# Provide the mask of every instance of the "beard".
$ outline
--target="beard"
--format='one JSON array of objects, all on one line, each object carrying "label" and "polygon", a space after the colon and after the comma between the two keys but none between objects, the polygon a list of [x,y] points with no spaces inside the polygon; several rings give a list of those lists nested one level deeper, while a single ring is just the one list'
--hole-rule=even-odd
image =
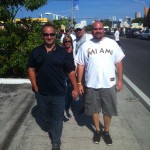
[{"label": "beard", "polygon": [[103,40],[104,34],[102,33],[96,33],[94,36],[94,38],[98,41],[100,41],[102,38]]}]

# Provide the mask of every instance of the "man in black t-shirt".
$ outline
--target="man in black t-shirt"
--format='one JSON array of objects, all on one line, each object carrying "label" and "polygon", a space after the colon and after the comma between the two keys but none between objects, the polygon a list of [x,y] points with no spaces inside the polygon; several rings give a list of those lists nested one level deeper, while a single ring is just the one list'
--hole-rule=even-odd
[{"label": "man in black t-shirt", "polygon": [[29,58],[28,67],[28,72],[35,95],[37,102],[38,109],[37,112],[37,117],[39,122],[42,123],[42,128],[46,131],[47,131],[51,140],[52,146],[52,150],[60,150],[61,141],[61,137],[63,125],[63,120],[65,105],[65,84],[64,84],[66,77],[66,72],[72,84],[73,88],[72,94],[75,100],[78,96],[78,89],[74,70],[74,66],[73,66],[68,54],[65,49],[59,46],[55,43],[56,38],[55,29],[53,25],[51,24],[45,24],[42,28],[42,32],[43,44],[35,48],[32,52]]}]

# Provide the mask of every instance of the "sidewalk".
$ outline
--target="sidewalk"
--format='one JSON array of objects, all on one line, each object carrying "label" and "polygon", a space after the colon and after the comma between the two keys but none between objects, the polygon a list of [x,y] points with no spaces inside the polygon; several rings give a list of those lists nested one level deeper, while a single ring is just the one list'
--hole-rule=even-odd
[{"label": "sidewalk", "polygon": [[[93,127],[90,118],[84,115],[85,114],[80,115],[77,113],[79,108],[81,107],[80,102],[74,103],[77,109],[72,112],[73,117],[69,120],[64,123],[64,127],[62,137],[62,141],[61,150],[149,150],[150,146],[150,141],[149,143],[150,135],[150,113],[133,94],[125,85],[124,88],[118,95],[118,106],[119,116],[112,118],[111,128],[110,133],[113,140],[113,144],[107,147],[102,138],[100,144],[95,144],[92,142],[93,132]],[[26,119],[23,123],[16,135],[15,138],[10,146],[10,150],[51,150],[51,146],[49,138],[46,132],[42,131],[36,122],[33,116],[29,113]],[[37,104],[34,104],[33,108]],[[35,100],[33,97],[33,101]]]}]

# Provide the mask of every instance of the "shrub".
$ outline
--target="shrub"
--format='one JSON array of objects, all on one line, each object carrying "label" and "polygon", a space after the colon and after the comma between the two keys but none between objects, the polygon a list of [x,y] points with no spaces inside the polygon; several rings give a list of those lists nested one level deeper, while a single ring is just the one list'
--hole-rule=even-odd
[{"label": "shrub", "polygon": [[0,38],[1,36],[0,45],[0,77],[16,77],[20,78],[23,77],[27,77],[27,61],[30,53],[32,49],[42,43],[40,36],[41,32],[41,26],[39,22],[31,22],[30,20],[28,21],[22,22],[19,24],[15,24],[11,22],[9,22],[5,24],[5,28],[4,30],[0,30]]}]

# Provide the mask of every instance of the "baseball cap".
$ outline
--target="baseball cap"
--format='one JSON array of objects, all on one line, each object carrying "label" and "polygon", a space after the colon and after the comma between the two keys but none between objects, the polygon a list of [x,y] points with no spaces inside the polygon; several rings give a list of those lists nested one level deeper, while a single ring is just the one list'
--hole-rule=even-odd
[{"label": "baseball cap", "polygon": [[74,28],[75,30],[78,29],[83,29],[85,27],[81,24],[80,23],[76,24]]}]

